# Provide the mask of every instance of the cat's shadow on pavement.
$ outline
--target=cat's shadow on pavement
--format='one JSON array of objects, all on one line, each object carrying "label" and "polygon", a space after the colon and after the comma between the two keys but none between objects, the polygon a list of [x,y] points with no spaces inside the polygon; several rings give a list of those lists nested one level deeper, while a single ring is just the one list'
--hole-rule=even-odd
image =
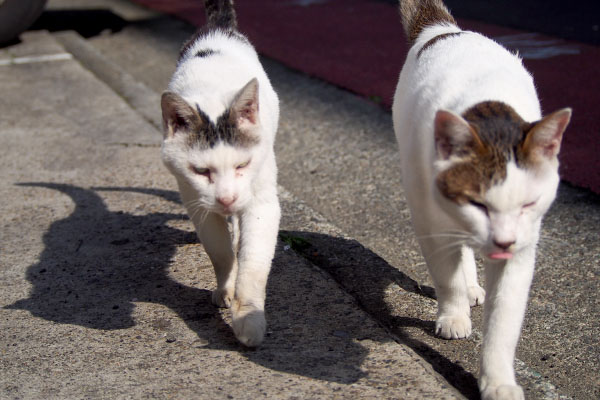
[{"label": "cat's shadow on pavement", "polygon": [[320,328],[327,336],[316,341],[309,328],[290,316],[297,305],[287,291],[293,289],[295,282],[282,282],[286,277],[285,264],[301,258],[279,245],[269,283],[267,303],[267,316],[269,328],[265,342],[258,350],[248,349],[238,343],[218,308],[212,305],[210,291],[182,284],[168,275],[178,246],[197,243],[196,233],[173,228],[167,223],[172,220],[186,218],[183,213],[150,213],[141,215],[122,211],[112,211],[99,194],[103,191],[134,192],[158,197],[169,202],[179,203],[178,192],[141,188],[84,188],[72,185],[53,183],[22,183],[18,186],[58,191],[70,197],[75,206],[71,214],[53,222],[43,237],[44,248],[37,262],[27,267],[25,279],[32,285],[28,297],[4,308],[26,310],[34,316],[62,324],[72,324],[103,331],[125,329],[136,326],[133,313],[136,302],[153,303],[165,306],[176,312],[191,330],[206,344],[205,348],[238,351],[251,361],[270,369],[348,385],[366,375],[360,368],[369,351],[354,340],[351,334],[340,333],[340,320],[328,320]]},{"label": "cat's shadow on pavement", "polygon": [[[403,314],[403,309],[413,307],[417,310],[425,298],[435,299],[435,291],[432,287],[421,285],[416,281],[355,240],[351,240],[313,232],[283,231],[279,234],[292,248],[325,271],[351,294],[368,313],[395,334],[402,343],[410,347],[465,396],[470,399],[480,399],[476,376],[459,364],[449,359],[425,341],[445,341],[435,336],[435,321],[414,316],[420,312],[412,312],[413,316]],[[411,303],[395,305],[391,304],[386,294],[392,284],[397,285],[400,291],[412,298]]]},{"label": "cat's shadow on pavement", "polygon": [[[238,343],[218,309],[210,303],[211,291],[188,286],[169,277],[169,268],[179,245],[198,243],[195,233],[170,227],[168,221],[184,218],[184,213],[151,213],[140,215],[122,211],[110,211],[99,193],[104,191],[141,193],[175,203],[180,203],[178,193],[172,191],[141,188],[84,188],[72,185],[52,183],[24,183],[18,185],[58,191],[69,196],[75,205],[73,212],[65,218],[54,221],[43,237],[44,247],[38,261],[27,268],[26,278],[32,286],[28,297],[4,308],[27,310],[37,317],[63,324],[73,324],[97,330],[128,329],[136,324],[132,314],[136,302],[158,303],[176,312],[193,332],[207,344],[207,348],[239,351],[251,361],[270,369],[345,384],[354,383],[366,374],[360,368],[369,352],[356,340],[358,333],[347,328],[358,324],[348,316],[327,316],[311,327],[309,318],[293,316],[314,313],[323,314],[324,309],[304,310],[312,300],[294,298],[294,286],[313,285],[312,281],[290,276],[285,267],[299,259],[298,254],[325,269],[337,280],[349,279],[360,286],[346,289],[368,310],[380,310],[381,314],[375,317],[385,324],[391,321],[397,326],[416,327],[432,335],[434,322],[396,316],[385,301],[385,291],[391,280],[397,283],[403,290],[427,297],[433,296],[433,290],[419,284],[355,241],[309,232],[282,232],[269,282],[267,300],[267,317],[269,328],[265,342],[258,350],[248,349]],[[475,377],[420,341],[406,337],[400,338],[464,393],[476,390]],[[319,299],[318,289],[309,287]]]}]

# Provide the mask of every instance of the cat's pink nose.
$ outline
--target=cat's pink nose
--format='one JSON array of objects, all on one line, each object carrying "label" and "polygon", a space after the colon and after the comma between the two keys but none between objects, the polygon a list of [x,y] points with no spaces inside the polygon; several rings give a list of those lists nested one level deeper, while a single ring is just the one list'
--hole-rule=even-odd
[{"label": "cat's pink nose", "polygon": [[220,204],[227,208],[228,207],[229,207],[237,200],[237,196],[229,196],[227,197],[218,197],[217,200]]},{"label": "cat's pink nose", "polygon": [[514,240],[512,241],[503,241],[501,242],[494,240],[494,245],[503,250],[506,250],[512,246],[515,242]]}]

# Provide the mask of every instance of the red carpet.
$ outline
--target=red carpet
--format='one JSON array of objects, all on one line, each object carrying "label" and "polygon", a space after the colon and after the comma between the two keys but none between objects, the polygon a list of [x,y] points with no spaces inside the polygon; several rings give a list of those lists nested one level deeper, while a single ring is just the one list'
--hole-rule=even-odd
[{"label": "red carpet", "polygon": [[[389,108],[397,80],[407,49],[397,9],[394,5],[372,0],[241,0],[236,2],[240,30],[248,36],[259,52],[292,68],[369,98]],[[600,48],[593,46],[466,20],[459,20],[459,25],[464,29],[477,31],[500,40],[517,40],[511,47],[518,48],[524,57],[527,68],[533,73],[544,112],[550,112],[569,105],[574,111],[572,121],[565,135],[561,152],[561,177],[572,184],[590,189],[600,195],[600,121],[598,114],[600,99],[600,76],[597,69],[600,59]],[[138,3],[157,10],[177,16],[199,26],[204,23],[204,10],[200,0],[133,0]]]}]

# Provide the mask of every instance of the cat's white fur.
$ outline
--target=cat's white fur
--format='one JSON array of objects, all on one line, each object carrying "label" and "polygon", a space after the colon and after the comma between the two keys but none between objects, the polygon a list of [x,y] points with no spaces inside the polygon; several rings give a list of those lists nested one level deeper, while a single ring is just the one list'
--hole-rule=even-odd
[{"label": "cat's white fur", "polygon": [[[400,151],[403,180],[415,230],[436,289],[438,304],[436,332],[444,338],[464,338],[471,334],[470,306],[486,303],[479,385],[483,399],[522,399],[525,395],[515,379],[513,362],[534,269],[536,245],[539,237],[541,220],[554,198],[559,180],[556,157],[550,157],[534,169],[526,170],[518,168],[513,161],[508,163],[506,181],[488,190],[485,200],[490,216],[471,203],[461,206],[443,197],[435,185],[436,176],[455,162],[452,158],[444,159],[437,156],[434,134],[436,113],[440,110],[448,110],[458,115],[478,103],[489,100],[500,101],[510,106],[526,121],[536,121],[541,119],[540,106],[531,76],[523,67],[520,59],[492,41],[476,33],[466,32],[456,36],[449,36],[425,50],[417,57],[418,51],[431,39],[441,34],[462,31],[452,24],[425,27],[409,52],[400,76],[393,103],[393,122]],[[485,256],[494,249],[493,240],[500,242],[515,241],[513,258],[506,260],[495,260]],[[473,249],[479,250],[485,259],[486,292],[478,284]],[[523,207],[534,202],[533,206]]]},{"label": "cat's white fur", "polygon": [[[198,236],[213,264],[217,280],[217,288],[213,293],[213,302],[219,306],[231,307],[234,333],[241,342],[248,346],[257,346],[262,342],[266,328],[264,310],[267,280],[275,250],[280,217],[276,180],[277,171],[273,145],[278,124],[279,110],[278,99],[253,47],[245,41],[224,31],[216,30],[196,41],[182,56],[167,90],[178,94],[194,108],[196,104],[213,122],[230,107],[234,98],[247,83],[256,78],[258,86],[258,120],[240,122],[260,140],[258,144],[246,147],[236,147],[220,142],[211,148],[201,150],[188,146],[186,135],[176,134],[166,137],[162,146],[162,160],[177,179],[182,200],[195,227]],[[207,48],[218,52],[207,57],[194,56],[198,51]],[[210,178],[194,172],[191,167],[210,169]]]}]

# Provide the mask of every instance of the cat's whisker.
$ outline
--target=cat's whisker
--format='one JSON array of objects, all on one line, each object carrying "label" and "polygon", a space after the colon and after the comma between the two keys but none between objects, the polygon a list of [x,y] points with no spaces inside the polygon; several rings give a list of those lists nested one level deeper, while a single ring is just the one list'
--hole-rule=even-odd
[{"label": "cat's whisker", "polygon": [[203,207],[201,202],[197,202],[199,203],[193,208],[188,206],[188,213],[191,220],[196,220],[196,218],[199,214],[198,222],[202,224],[205,220],[208,214],[208,210],[204,207]]},{"label": "cat's whisker", "polygon": [[202,206],[203,202],[201,199],[193,199],[195,200],[191,200],[184,203],[184,206],[187,208],[193,209],[197,207],[198,206]]},{"label": "cat's whisker", "polygon": [[[461,245],[458,245],[453,248],[449,246],[446,247],[446,249],[439,249],[432,253],[431,256],[435,258],[438,263],[446,263],[447,261],[461,252]],[[438,257],[443,250],[443,257]]]},{"label": "cat's whisker", "polygon": [[[462,246],[467,243],[463,241],[454,241],[438,247],[431,253],[431,256],[436,257],[439,253],[454,249],[457,251],[461,251]],[[453,256],[454,253],[449,254]]]},{"label": "cat's whisker", "polygon": [[458,232],[445,232],[437,233],[426,235],[421,235],[417,236],[417,239],[431,239],[442,238],[440,239],[449,238],[458,238],[467,239],[473,236],[469,233],[465,232],[460,232],[456,231]]}]

